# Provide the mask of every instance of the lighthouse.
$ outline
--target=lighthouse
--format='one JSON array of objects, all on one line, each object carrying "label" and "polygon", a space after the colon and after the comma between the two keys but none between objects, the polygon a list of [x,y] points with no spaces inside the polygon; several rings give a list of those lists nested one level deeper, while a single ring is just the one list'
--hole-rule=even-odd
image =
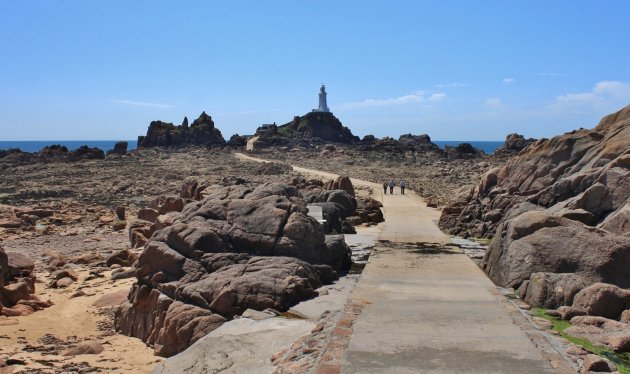
[{"label": "lighthouse", "polygon": [[319,97],[319,104],[318,108],[314,111],[321,112],[330,112],[330,111],[327,105],[327,100],[326,98],[327,94],[325,90],[325,86],[322,84],[320,88]]}]

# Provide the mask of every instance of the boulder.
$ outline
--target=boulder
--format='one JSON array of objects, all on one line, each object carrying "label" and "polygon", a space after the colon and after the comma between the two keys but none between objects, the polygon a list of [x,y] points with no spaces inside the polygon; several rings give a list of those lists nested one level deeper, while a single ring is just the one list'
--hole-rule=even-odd
[{"label": "boulder", "polygon": [[152,228],[154,223],[140,219],[134,219],[129,226],[129,237],[132,248],[140,248],[146,245],[146,244],[153,233]]},{"label": "boulder", "polygon": [[138,257],[135,253],[128,249],[124,249],[114,252],[106,261],[106,265],[110,268],[113,264],[117,264],[124,267],[128,267],[132,265],[136,261]]},{"label": "boulder", "polygon": [[30,315],[34,313],[34,309],[31,307],[27,305],[22,304],[18,304],[12,307],[4,307],[0,310],[0,314],[7,317],[15,317],[26,316]]},{"label": "boulder", "polygon": [[572,306],[562,306],[558,308],[558,312],[560,316],[563,320],[570,320],[574,317],[579,316],[583,316],[587,314],[584,310],[576,308]]},{"label": "boulder", "polygon": [[206,309],[172,299],[157,290],[145,285],[136,285],[132,287],[128,300],[115,311],[115,325],[116,329],[126,335],[138,338],[153,346],[157,355],[164,356],[170,356],[180,352],[208,333],[214,330],[228,320]]},{"label": "boulder", "polygon": [[72,278],[68,277],[64,277],[54,282],[54,288],[64,288],[70,286],[74,281]]},{"label": "boulder", "polygon": [[583,362],[583,373],[587,374],[593,372],[613,372],[609,364],[606,360],[599,356],[594,354],[587,354]]},{"label": "boulder", "polygon": [[254,189],[240,185],[214,186],[203,189],[206,196],[203,200],[190,202],[173,220],[172,224],[154,232],[135,264],[138,282],[116,314],[115,321],[116,328],[125,334],[137,337],[154,346],[156,354],[167,356],[180,352],[202,336],[248,309],[261,310],[269,308],[283,311],[299,302],[317,296],[316,288],[336,280],[338,271],[346,271],[350,266],[350,250],[341,237],[326,237],[317,221],[306,215],[306,204],[296,187],[278,183],[260,185]]},{"label": "boulder", "polygon": [[596,283],[585,288],[576,294],[573,303],[573,307],[581,309],[591,316],[599,316],[614,319],[619,318],[622,312],[630,307],[630,290],[623,289],[610,284],[600,283]]},{"label": "boulder", "polygon": [[622,237],[606,231],[586,226],[581,223],[552,215],[544,211],[529,211],[501,224],[484,257],[482,268],[494,282],[503,287],[518,287],[534,273],[540,272],[555,273],[575,273],[589,283],[602,282],[614,284],[623,287],[630,287],[630,274],[627,270],[630,265],[630,238]]},{"label": "boulder", "polygon": [[19,253],[13,252],[7,252],[9,275],[12,278],[22,277],[26,277],[30,276],[34,268],[34,262],[29,258]]},{"label": "boulder", "polygon": [[1,304],[5,305],[10,307],[15,305],[21,300],[27,300],[31,298],[30,294],[31,289],[27,283],[22,281],[22,282],[13,283],[5,286],[0,289],[0,298]]},{"label": "boulder", "polygon": [[160,196],[151,202],[148,207],[156,210],[161,214],[165,214],[169,212],[181,212],[184,206],[184,202],[182,198],[172,195],[174,196]]},{"label": "boulder", "polygon": [[610,348],[618,352],[623,353],[630,351],[630,325],[618,321],[596,316],[576,316],[570,320],[572,326],[565,330],[566,334],[579,338],[588,340],[594,345],[600,347]]},{"label": "boulder", "polygon": [[526,286],[519,289],[519,296],[531,306],[543,308],[557,308],[561,306],[570,305],[573,303],[574,296],[581,290],[590,284],[578,275],[571,273],[533,273],[529,281],[522,284]]},{"label": "boulder", "polygon": [[204,112],[188,127],[187,120],[180,126],[176,126],[171,123],[156,121],[151,122],[146,135],[138,137],[137,148],[157,147],[161,146],[166,147],[174,146],[179,147],[189,145],[202,145],[212,147],[224,146],[226,142],[221,133],[216,127],[211,117]]},{"label": "boulder", "polygon": [[61,353],[62,356],[72,356],[84,354],[101,354],[104,350],[103,346],[99,342],[95,341],[85,341],[80,343],[75,347],[67,350]]},{"label": "boulder", "polygon": [[155,221],[160,214],[158,210],[150,208],[140,208],[138,212],[137,217],[138,219],[150,222],[155,222]]},{"label": "boulder", "polygon": [[335,180],[331,180],[324,184],[323,189],[326,190],[343,190],[352,197],[355,197],[355,191],[352,182],[348,176],[338,176]]}]

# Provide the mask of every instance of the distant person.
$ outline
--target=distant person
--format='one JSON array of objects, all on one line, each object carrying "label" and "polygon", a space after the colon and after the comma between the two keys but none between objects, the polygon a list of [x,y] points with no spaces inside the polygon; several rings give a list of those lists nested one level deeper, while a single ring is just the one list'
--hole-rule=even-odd
[{"label": "distant person", "polygon": [[387,188],[388,186],[387,182],[384,182],[383,185],[384,191],[385,196],[387,192]]},{"label": "distant person", "polygon": [[399,186],[400,184],[401,194],[404,195],[406,184],[404,180],[401,180]]},{"label": "distant person", "polygon": [[394,179],[391,179],[389,183],[390,193],[391,194],[393,194],[393,190],[395,185]]}]

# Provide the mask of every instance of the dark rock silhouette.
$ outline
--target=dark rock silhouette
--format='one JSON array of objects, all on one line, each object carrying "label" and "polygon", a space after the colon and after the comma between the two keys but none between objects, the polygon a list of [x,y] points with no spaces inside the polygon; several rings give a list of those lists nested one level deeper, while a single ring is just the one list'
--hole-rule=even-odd
[{"label": "dark rock silhouette", "polygon": [[159,121],[152,121],[146,135],[138,137],[138,148],[143,148],[161,146],[165,147],[176,146],[196,145],[211,146],[222,146],[226,144],[225,140],[219,130],[215,126],[212,117],[203,112],[189,127],[187,118],[185,118],[181,126],[176,126],[171,123]]}]

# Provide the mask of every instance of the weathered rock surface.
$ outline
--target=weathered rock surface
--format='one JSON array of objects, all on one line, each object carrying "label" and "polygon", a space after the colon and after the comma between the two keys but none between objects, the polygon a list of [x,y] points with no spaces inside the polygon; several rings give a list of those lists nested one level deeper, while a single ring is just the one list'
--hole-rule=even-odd
[{"label": "weathered rock surface", "polygon": [[630,307],[630,290],[620,288],[611,284],[599,283],[595,283],[577,293],[573,302],[573,307],[583,310],[589,315],[594,316],[599,316],[612,319],[618,319],[622,312]]},{"label": "weathered rock surface", "polygon": [[556,308],[565,305],[572,305],[575,296],[580,290],[588,285],[588,282],[578,275],[571,273],[541,273],[532,273],[529,280],[523,282],[519,291],[519,296],[530,305],[534,305],[545,308]]},{"label": "weathered rock surface", "polygon": [[605,347],[610,348],[618,352],[630,352],[630,326],[629,324],[597,316],[575,316],[570,321],[572,326],[564,330],[568,335],[588,340],[596,346]]},{"label": "weathered rock surface", "polygon": [[[537,277],[523,287],[523,291],[530,291],[530,301],[536,306],[557,307],[559,302],[569,304],[571,300],[565,292],[568,288],[573,295],[577,289],[598,282],[608,283],[624,288],[630,287],[630,276],[626,269],[630,266],[630,231],[628,207],[630,203],[630,106],[606,117],[592,130],[581,129],[547,140],[540,140],[534,143],[513,137],[513,144],[531,143],[504,166],[487,172],[476,187],[470,190],[457,201],[444,209],[439,225],[451,234],[494,238],[483,260],[483,268],[496,283],[502,286],[519,287],[535,273],[576,273],[583,281],[570,286],[556,276]],[[564,283],[562,292],[550,292],[557,282]]]},{"label": "weathered rock surface", "polygon": [[[344,271],[350,268],[350,252],[342,237],[326,237],[317,221],[306,215],[306,204],[295,187],[278,183],[271,183],[252,188],[243,185],[209,186],[199,193],[204,199],[187,204],[172,225],[154,232],[136,263],[138,283],[116,314],[116,327],[124,333],[137,337],[154,346],[157,354],[167,356],[179,352],[226,321],[248,309],[261,310],[269,308],[282,311],[299,302],[316,296],[316,288],[337,278],[337,271]],[[193,184],[189,179],[183,188],[186,194],[193,194]]]},{"label": "weathered rock surface", "polygon": [[160,146],[164,147],[175,146],[195,145],[214,146],[224,146],[226,142],[221,133],[215,126],[211,117],[204,112],[189,126],[186,118],[182,126],[176,126],[171,123],[159,121],[153,121],[149,126],[146,136],[138,136],[138,148],[143,148]]},{"label": "weathered rock surface", "polygon": [[100,343],[96,341],[84,341],[79,344],[75,347],[67,350],[62,353],[62,356],[71,356],[83,354],[98,354],[104,351],[104,347]]},{"label": "weathered rock surface", "polygon": [[535,143],[536,139],[531,138],[527,139],[522,135],[514,133],[507,135],[506,139],[503,145],[495,150],[493,154],[501,156],[512,155],[518,153],[530,145]]},{"label": "weathered rock surface", "polygon": [[530,211],[500,225],[496,235],[489,247],[482,263],[482,268],[495,283],[509,287],[518,287],[535,273],[541,272],[554,273],[574,273],[580,276],[589,284],[600,282],[615,284],[624,287],[630,287],[630,274],[627,270],[630,265],[630,239],[602,230],[586,226],[581,223],[564,218],[553,216],[544,211]]}]

